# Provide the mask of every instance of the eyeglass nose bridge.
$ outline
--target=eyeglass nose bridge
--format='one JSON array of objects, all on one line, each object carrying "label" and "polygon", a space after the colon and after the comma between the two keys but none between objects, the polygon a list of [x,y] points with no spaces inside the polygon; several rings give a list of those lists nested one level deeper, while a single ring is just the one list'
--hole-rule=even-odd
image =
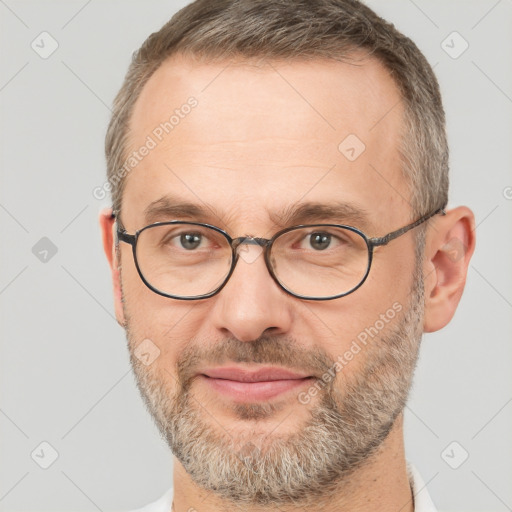
[{"label": "eyeglass nose bridge", "polygon": [[264,249],[270,245],[271,241],[270,239],[263,238],[259,237],[244,236],[233,239],[231,242],[231,247],[236,254],[238,249],[242,244],[253,245],[258,245]]}]

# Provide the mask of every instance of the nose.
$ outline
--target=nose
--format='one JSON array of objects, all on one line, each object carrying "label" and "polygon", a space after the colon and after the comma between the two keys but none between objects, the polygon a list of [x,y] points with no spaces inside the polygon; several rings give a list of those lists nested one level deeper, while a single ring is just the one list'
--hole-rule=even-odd
[{"label": "nose", "polygon": [[292,308],[291,297],[275,283],[268,271],[266,266],[262,247],[254,244],[248,245],[244,244],[238,248],[239,259],[229,280],[222,290],[214,297],[215,301],[212,311],[214,327],[225,335],[230,335],[241,341],[250,341],[258,339],[263,333],[276,335],[286,333],[292,325]]}]

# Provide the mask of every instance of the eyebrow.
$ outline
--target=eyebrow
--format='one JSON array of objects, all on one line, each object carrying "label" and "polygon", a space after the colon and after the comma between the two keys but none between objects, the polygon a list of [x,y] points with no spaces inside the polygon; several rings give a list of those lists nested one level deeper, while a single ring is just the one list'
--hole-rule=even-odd
[{"label": "eyebrow", "polygon": [[148,224],[165,220],[181,220],[186,219],[190,220],[211,219],[221,220],[221,216],[216,212],[214,208],[188,202],[181,201],[170,195],[166,195],[157,200],[150,203],[144,210],[144,220]]},{"label": "eyebrow", "polygon": [[[327,203],[313,202],[291,204],[279,211],[269,213],[270,220],[279,228],[301,224],[324,223],[347,224],[362,230],[373,230],[374,226],[370,219],[369,212],[360,205],[343,202],[331,202]],[[187,202],[181,200],[170,195],[166,195],[151,203],[144,209],[144,217],[146,224],[171,220],[187,220],[217,224],[225,224],[221,213],[216,210],[210,205]]]},{"label": "eyebrow", "polygon": [[348,224],[359,229],[373,229],[374,226],[370,219],[369,212],[361,206],[356,204],[341,202],[328,203],[312,202],[307,202],[289,206],[276,214],[270,214],[271,220],[279,226],[294,225],[300,224],[323,223]]}]

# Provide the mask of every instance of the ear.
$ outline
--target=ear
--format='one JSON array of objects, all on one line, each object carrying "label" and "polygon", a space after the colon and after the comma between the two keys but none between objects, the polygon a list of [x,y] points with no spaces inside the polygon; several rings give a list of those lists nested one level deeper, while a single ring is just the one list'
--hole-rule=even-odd
[{"label": "ear", "polygon": [[111,270],[112,277],[114,301],[116,318],[119,324],[124,328],[125,326],[125,319],[122,304],[122,298],[120,276],[120,263],[118,260],[118,251],[116,250],[115,239],[116,241],[115,232],[116,227],[115,219],[112,215],[112,208],[105,208],[100,211],[99,218],[99,222],[102,235],[103,248]]},{"label": "ear", "polygon": [[468,265],[475,248],[475,220],[473,212],[464,205],[447,211],[446,215],[436,217],[436,221],[427,232],[425,250],[424,266],[425,298],[424,332],[434,332],[446,326],[453,317],[463,292],[467,275]]}]

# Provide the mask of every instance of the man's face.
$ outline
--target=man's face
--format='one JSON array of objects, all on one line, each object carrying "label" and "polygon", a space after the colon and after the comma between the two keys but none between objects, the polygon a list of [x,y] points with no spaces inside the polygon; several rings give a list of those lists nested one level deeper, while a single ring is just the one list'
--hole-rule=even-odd
[{"label": "man's face", "polygon": [[[246,246],[228,283],[215,297],[196,301],[180,301],[161,296],[148,289],[138,276],[129,245],[120,243],[124,316],[132,362],[140,389],[155,420],[181,464],[198,485],[244,503],[282,502],[321,493],[366,460],[387,436],[402,408],[410,385],[422,328],[422,289],[415,276],[414,236],[410,233],[375,251],[370,275],[362,287],[346,297],[328,301],[305,301],[286,294],[272,279],[256,246]],[[330,223],[354,225],[370,236],[381,236],[412,221],[408,187],[402,176],[398,152],[402,110],[397,89],[385,70],[372,59],[353,65],[336,62],[202,63],[177,57],[169,60],[150,78],[136,104],[131,122],[130,152],[145,144],[149,134],[157,143],[127,177],[120,219],[129,234],[150,223],[178,218],[217,225],[234,237],[249,235],[268,238],[288,224],[283,214],[306,203],[349,204],[367,215],[367,219],[329,216],[301,219],[301,223]],[[264,366],[280,366],[312,377],[266,400],[220,392],[202,372],[218,366],[236,366],[251,370]],[[145,213],[150,205],[161,206],[192,203],[205,211],[199,216],[178,216],[163,210],[149,218]],[[180,111],[177,124],[159,141],[154,135],[157,128],[193,96],[198,105]],[[148,339],[161,351],[149,366],[136,357],[138,345]],[[329,368],[336,378],[322,377]]]}]

